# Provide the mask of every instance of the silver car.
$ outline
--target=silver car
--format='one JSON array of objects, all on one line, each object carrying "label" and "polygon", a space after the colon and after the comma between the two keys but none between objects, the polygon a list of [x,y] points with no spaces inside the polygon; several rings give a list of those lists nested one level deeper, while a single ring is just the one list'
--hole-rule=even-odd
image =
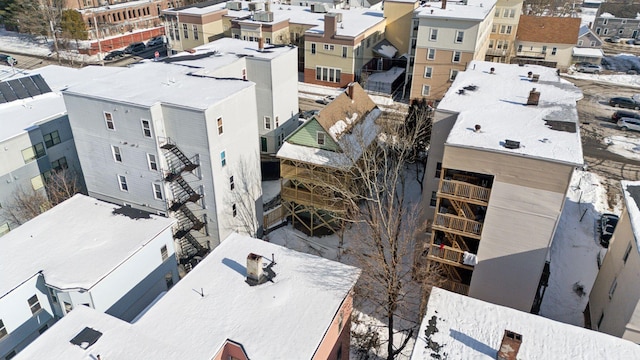
[{"label": "silver car", "polygon": [[589,73],[599,74],[602,70],[601,66],[600,65],[584,63],[582,63],[576,65],[576,69],[578,72]]},{"label": "silver car", "polygon": [[633,118],[627,117],[623,117],[618,120],[617,125],[620,129],[624,131],[631,130],[636,131],[640,131],[640,119]]}]

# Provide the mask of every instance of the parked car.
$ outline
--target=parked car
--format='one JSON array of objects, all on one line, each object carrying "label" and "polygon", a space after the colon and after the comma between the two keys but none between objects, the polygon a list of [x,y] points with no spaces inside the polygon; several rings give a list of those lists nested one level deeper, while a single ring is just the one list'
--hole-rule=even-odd
[{"label": "parked car", "polygon": [[136,42],[128,45],[123,51],[127,54],[133,54],[138,53],[145,50],[146,49],[146,45],[142,42]]},{"label": "parked car", "polygon": [[600,222],[600,243],[604,248],[608,248],[610,240],[612,236],[619,219],[618,215],[607,213],[601,215]]},{"label": "parked car", "polygon": [[606,38],[605,41],[611,43],[619,43],[621,41],[620,37],[616,36],[611,36],[613,37]]},{"label": "parked car", "polygon": [[126,55],[124,51],[120,50],[114,50],[107,54],[103,59],[107,61],[114,60],[124,57]]},{"label": "parked car", "polygon": [[612,121],[617,123],[621,118],[632,118],[639,119],[640,121],[640,114],[629,111],[622,110],[618,110],[613,113],[611,117]]},{"label": "parked car", "polygon": [[626,97],[614,97],[609,100],[609,105],[615,107],[619,107],[632,109],[639,110],[640,108],[640,102],[634,100],[634,99]]},{"label": "parked car", "polygon": [[18,60],[9,55],[4,54],[0,54],[0,62],[5,63],[8,65],[14,65],[18,64]]},{"label": "parked car", "polygon": [[621,130],[625,131],[629,130],[640,131],[640,119],[632,118],[628,117],[624,117],[619,120],[618,119],[617,125]]},{"label": "parked car", "polygon": [[331,95],[328,95],[320,99],[316,100],[316,102],[321,104],[326,105],[328,104],[335,99],[335,96]]},{"label": "parked car", "polygon": [[160,35],[152,38],[149,40],[148,41],[146,46],[149,47],[165,44],[165,37],[164,35]]},{"label": "parked car", "polygon": [[599,74],[602,70],[601,66],[595,64],[587,63],[579,63],[581,64],[576,64],[576,70],[579,72],[590,73]]}]

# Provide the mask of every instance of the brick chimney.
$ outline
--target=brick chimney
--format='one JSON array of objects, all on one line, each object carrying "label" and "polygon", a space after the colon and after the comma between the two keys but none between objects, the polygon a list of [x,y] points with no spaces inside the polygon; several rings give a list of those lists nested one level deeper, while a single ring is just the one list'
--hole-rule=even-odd
[{"label": "brick chimney", "polygon": [[446,9],[447,1],[448,0],[442,0],[441,3],[441,9],[444,9],[442,10]]},{"label": "brick chimney", "polygon": [[527,105],[538,105],[540,96],[540,92],[535,90],[537,89],[535,88],[534,88],[530,91],[529,96],[527,101]]},{"label": "brick chimney", "polygon": [[263,51],[264,49],[264,40],[261,36],[259,39],[258,37],[258,45],[259,51]]},{"label": "brick chimney", "polygon": [[349,83],[346,90],[348,97],[352,100],[354,100],[354,83],[352,82],[353,83]]},{"label": "brick chimney", "polygon": [[338,17],[336,13],[326,13],[324,19],[324,37],[327,38],[331,38],[335,35],[337,31]]},{"label": "brick chimney", "polygon": [[247,267],[246,265],[247,276],[246,281],[251,285],[255,285],[259,284],[264,280],[264,276],[262,264],[262,256],[253,253],[249,253],[247,257]]},{"label": "brick chimney", "polygon": [[270,1],[266,1],[264,4],[264,11],[267,12],[271,11],[271,3]]},{"label": "brick chimney", "polygon": [[516,333],[508,330],[505,330],[501,345],[496,357],[497,360],[517,360],[517,355],[522,342],[522,335]]}]

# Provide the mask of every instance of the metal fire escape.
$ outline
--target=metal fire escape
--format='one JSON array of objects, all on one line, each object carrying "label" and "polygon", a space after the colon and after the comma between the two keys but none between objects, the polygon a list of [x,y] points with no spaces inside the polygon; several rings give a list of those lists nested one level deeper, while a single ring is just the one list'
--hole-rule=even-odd
[{"label": "metal fire escape", "polygon": [[210,250],[201,244],[192,233],[192,231],[199,231],[205,226],[205,222],[198,218],[187,205],[190,203],[196,203],[203,197],[195,191],[184,178],[183,176],[199,167],[196,157],[188,158],[177,146],[170,138],[166,138],[166,142],[160,148],[165,150],[164,154],[170,169],[165,172],[164,180],[169,183],[173,196],[173,201],[169,203],[169,210],[178,221],[177,229],[174,234],[174,239],[176,239],[180,246],[181,254],[179,260],[185,267],[188,271],[196,264],[198,260],[205,256]]}]

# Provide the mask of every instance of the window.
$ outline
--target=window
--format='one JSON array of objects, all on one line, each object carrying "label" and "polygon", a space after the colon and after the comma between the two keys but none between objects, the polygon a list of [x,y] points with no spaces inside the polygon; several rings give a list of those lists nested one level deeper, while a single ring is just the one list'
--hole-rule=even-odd
[{"label": "window", "polygon": [[9,224],[7,223],[3,223],[5,224],[0,225],[0,236],[1,236],[9,232],[10,230]]},{"label": "window", "polygon": [[500,8],[496,8],[495,10],[494,17],[499,17],[500,15],[501,10]]},{"label": "window", "polygon": [[173,278],[173,274],[170,272],[168,272],[165,276],[165,282],[167,286],[167,289],[170,289],[174,284]]},{"label": "window", "polygon": [[603,35],[607,35],[609,31],[609,29],[608,28],[604,28],[603,33]]},{"label": "window", "polygon": [[578,46],[583,46],[583,40],[578,40]]},{"label": "window", "polygon": [[618,35],[623,35],[624,31],[624,29],[619,29],[618,31]]},{"label": "window", "polygon": [[500,34],[511,34],[512,30],[512,26],[510,25],[501,25],[500,32]]},{"label": "window", "polygon": [[147,154],[147,157],[149,169],[153,171],[157,171],[158,170],[158,166],[157,162],[156,155],[152,154]]},{"label": "window", "polygon": [[435,207],[437,202],[437,191],[433,191],[431,196],[430,203],[430,207]]},{"label": "window", "polygon": [[267,37],[265,39],[265,43],[267,44],[271,44],[271,38]]},{"label": "window", "polygon": [[226,166],[226,153],[227,152],[223,151],[220,153],[221,165],[222,167]]},{"label": "window", "polygon": [[459,71],[460,70],[454,69],[453,68],[450,72],[450,76],[449,79],[450,81],[454,81],[457,76],[457,75]]},{"label": "window", "polygon": [[510,9],[509,13],[509,17],[512,18],[516,17],[515,16],[516,10],[514,9]]},{"label": "window", "polygon": [[154,184],[156,183],[152,184],[152,185],[154,196],[155,199],[159,200],[163,200],[162,186],[159,184]]},{"label": "window", "polygon": [[366,41],[366,47],[369,48],[370,46],[370,39],[372,38],[367,38]]},{"label": "window", "polygon": [[317,132],[317,144],[320,145],[324,145],[325,143],[325,134],[322,132]]},{"label": "window", "polygon": [[497,24],[493,24],[492,27],[491,33],[496,33],[497,31]]},{"label": "window", "polygon": [[489,49],[493,49],[494,47],[494,40],[490,40],[489,43],[488,47]]},{"label": "window", "polygon": [[339,83],[341,80],[341,70],[334,68],[329,68],[317,66],[316,69],[316,80],[331,82]]},{"label": "window", "polygon": [[315,43],[311,43],[311,54],[316,54],[316,45]]},{"label": "window", "polygon": [[48,325],[45,324],[45,325],[38,330],[38,331],[40,335],[44,333],[48,328]]},{"label": "window", "polygon": [[219,117],[217,120],[217,122],[218,134],[221,135],[223,134],[223,121],[222,117]]},{"label": "window", "polygon": [[123,191],[128,192],[128,188],[127,181],[126,177],[122,175],[118,175],[119,186],[121,191]]},{"label": "window", "polygon": [[464,31],[456,31],[456,34],[455,43],[462,43],[464,38]]},{"label": "window", "polygon": [[522,45],[518,45],[517,51],[518,53],[522,52]]},{"label": "window", "polygon": [[46,148],[49,148],[61,142],[60,139],[58,131],[56,130],[43,136]]},{"label": "window", "polygon": [[460,62],[461,56],[461,52],[457,51],[454,51],[453,54],[452,62],[456,63]]},{"label": "window", "polygon": [[107,128],[110,130],[115,130],[115,125],[114,120],[111,113],[105,112],[104,111],[104,116]]},{"label": "window", "polygon": [[28,299],[28,303],[32,313],[34,316],[39,310],[40,312],[41,308],[37,295],[34,295]]},{"label": "window", "polygon": [[43,143],[37,143],[37,144],[22,150],[22,154],[25,164],[30,163],[30,162],[35,160],[46,155],[45,149]]},{"label": "window", "polygon": [[143,131],[143,135],[146,137],[151,138],[152,136],[151,128],[149,120],[144,120],[144,118],[141,122]]},{"label": "window", "polygon": [[431,78],[432,76],[432,67],[426,67],[425,70],[424,77],[427,78]]},{"label": "window", "polygon": [[61,157],[61,158],[56,160],[51,163],[52,169],[56,171],[59,171],[63,169],[67,169],[68,167],[66,157]]},{"label": "window", "polygon": [[503,12],[503,17],[508,17],[509,13],[509,9],[507,9],[505,8]]},{"label": "window", "polygon": [[590,44],[591,47],[595,47],[596,45],[596,41],[591,41]]},{"label": "window", "polygon": [[230,189],[230,190],[234,190],[235,186],[234,182],[234,178],[235,177],[231,176],[229,177]]},{"label": "window", "polygon": [[347,56],[348,48],[345,46],[343,46],[342,49],[342,56],[343,58],[347,58]]},{"label": "window", "polygon": [[431,29],[430,32],[430,36],[429,40],[432,41],[436,41],[437,39],[438,33],[438,29]]},{"label": "window", "polygon": [[261,151],[263,152],[267,152],[268,150],[267,142],[267,138],[265,137],[261,137]]},{"label": "window", "polygon": [[121,149],[117,146],[113,146],[112,144],[112,151],[113,157],[116,162],[122,162],[122,160]]},{"label": "window", "polygon": [[160,250],[161,250],[161,255],[162,261],[164,261],[168,259],[168,249],[166,245],[163,245]]},{"label": "window", "polygon": [[5,326],[4,325],[3,321],[0,318],[0,339],[1,339],[7,335],[8,333]]},{"label": "window", "polygon": [[422,95],[425,96],[429,96],[430,94],[430,86],[428,85],[423,85],[422,90]]},{"label": "window", "polygon": [[324,50],[330,51],[334,51],[334,45],[330,44],[324,44]]},{"label": "window", "polygon": [[[623,258],[623,262],[626,264],[627,261],[629,256],[632,249],[632,245],[633,244],[629,243],[626,250],[625,251]],[[0,233],[1,235],[1,231]]]},{"label": "window", "polygon": [[236,217],[237,213],[237,208],[236,204],[232,204],[232,213],[233,217]]},{"label": "window", "polygon": [[198,40],[199,39],[197,26],[195,24],[191,26],[193,27],[192,28],[194,40]]},{"label": "window", "polygon": [[435,178],[440,178],[441,174],[442,167],[442,163],[441,162],[437,162],[435,176]]},{"label": "window", "polygon": [[44,187],[44,183],[43,180],[42,175],[37,175],[31,179],[32,188],[35,190],[38,190]]},{"label": "window", "polygon": [[280,148],[283,143],[284,139],[284,133],[280,133],[278,136],[277,141],[277,147]]},{"label": "window", "polygon": [[542,47],[542,54],[546,54],[547,50],[547,46],[545,45],[543,46]]},{"label": "window", "polygon": [[614,278],[613,282],[611,286],[608,295],[610,300],[613,296],[615,292],[617,285],[617,278]]},{"label": "window", "polygon": [[433,60],[435,59],[436,51],[435,49],[431,48],[427,50],[427,60]]},{"label": "window", "polygon": [[264,125],[265,129],[271,129],[271,117],[267,116],[265,116],[264,119]]},{"label": "window", "polygon": [[186,24],[182,24],[183,28],[183,31],[184,39],[188,39],[189,33],[188,29],[188,25]]},{"label": "window", "polygon": [[552,49],[551,55],[556,55],[557,51],[557,49],[558,48],[554,47]]},{"label": "window", "polygon": [[51,298],[54,303],[58,303],[58,300],[56,292],[52,288],[48,288]]},{"label": "window", "polygon": [[279,126],[279,116],[276,116],[275,119],[275,128],[278,128]]}]

